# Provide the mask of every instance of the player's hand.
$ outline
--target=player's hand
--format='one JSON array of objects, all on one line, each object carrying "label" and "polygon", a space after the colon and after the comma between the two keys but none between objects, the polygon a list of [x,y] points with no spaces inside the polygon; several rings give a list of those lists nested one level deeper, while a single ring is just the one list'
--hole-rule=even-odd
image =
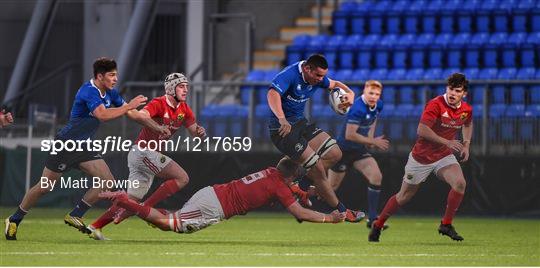
[{"label": "player's hand", "polygon": [[287,118],[279,118],[280,127],[278,132],[281,137],[285,137],[286,136],[290,133],[291,129],[292,128],[290,124],[286,119]]},{"label": "player's hand", "polygon": [[341,102],[343,102],[339,105],[344,105],[343,109],[344,108],[346,108],[352,106],[354,102],[354,92],[350,92],[345,94],[341,97]]},{"label": "player's hand", "polygon": [[139,95],[135,97],[128,103],[128,108],[131,109],[135,109],[140,106],[146,104],[147,99],[148,98],[142,95]]},{"label": "player's hand", "polygon": [[344,221],[345,219],[345,214],[343,213],[341,213],[337,210],[335,210],[330,213],[331,218],[331,222],[334,223],[339,223]]},{"label": "player's hand", "polygon": [[467,145],[465,145],[460,153],[460,158],[461,158],[459,162],[463,163],[467,161],[468,161],[470,153],[469,150],[469,146]]},{"label": "player's hand", "polygon": [[309,196],[310,196],[308,192],[302,190],[298,185],[299,184],[292,184],[291,183],[290,188],[293,193],[297,198],[301,205],[305,207],[311,207],[312,205],[311,201],[309,200]]},{"label": "player's hand", "polygon": [[462,152],[463,148],[463,144],[458,140],[448,140],[445,145],[454,152]]},{"label": "player's hand", "polygon": [[199,125],[197,125],[196,129],[196,133],[198,137],[202,138],[206,137],[206,132],[205,128]]},{"label": "player's hand", "polygon": [[169,128],[167,126],[161,125],[160,126],[157,132],[159,133],[159,136],[164,138],[169,137],[171,136],[171,132]]},{"label": "player's hand", "polygon": [[374,146],[379,149],[383,151],[387,151],[389,148],[390,143],[386,138],[385,140],[384,135],[383,135],[373,138],[373,146]]}]

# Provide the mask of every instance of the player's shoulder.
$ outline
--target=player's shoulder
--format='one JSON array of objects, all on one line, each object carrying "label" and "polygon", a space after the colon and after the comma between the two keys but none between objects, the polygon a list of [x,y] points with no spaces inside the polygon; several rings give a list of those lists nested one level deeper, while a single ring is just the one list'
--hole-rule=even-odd
[{"label": "player's shoulder", "polygon": [[78,91],[77,92],[76,96],[79,97],[84,97],[92,95],[99,95],[99,89],[93,84],[91,80],[89,80],[82,84]]},{"label": "player's shoulder", "polygon": [[461,107],[459,108],[465,112],[471,112],[473,110],[472,105],[467,102],[463,101],[461,103]]},{"label": "player's shoulder", "polygon": [[440,95],[430,100],[426,103],[426,108],[430,106],[444,106],[445,104],[444,96],[442,95]]},{"label": "player's shoulder", "polygon": [[376,107],[377,105],[377,109],[379,112],[383,109],[384,105],[383,101],[380,99],[377,101]]},{"label": "player's shoulder", "polygon": [[300,72],[301,65],[302,61],[300,61],[295,63],[294,63],[286,67],[280,72],[275,76],[277,77],[281,77],[285,76],[290,77],[296,77]]}]

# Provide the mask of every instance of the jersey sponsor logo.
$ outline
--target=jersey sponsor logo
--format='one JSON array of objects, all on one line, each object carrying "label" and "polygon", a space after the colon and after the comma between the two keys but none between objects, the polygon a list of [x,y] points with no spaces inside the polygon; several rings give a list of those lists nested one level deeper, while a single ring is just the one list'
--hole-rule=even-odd
[{"label": "jersey sponsor logo", "polygon": [[305,102],[309,99],[306,98],[302,99],[297,99],[291,96],[292,95],[287,95],[287,99],[289,100],[293,100],[292,101],[300,103]]},{"label": "jersey sponsor logo", "polygon": [[463,127],[460,125],[450,125],[453,124],[455,124],[455,121],[453,121],[449,123],[452,123],[450,124],[442,123],[441,124],[442,127],[452,128],[456,129],[460,129]]},{"label": "jersey sponsor logo", "polygon": [[447,111],[445,111],[442,115],[442,117],[450,118],[450,117]]},{"label": "jersey sponsor logo", "polygon": [[461,114],[460,117],[461,120],[464,121],[467,119],[468,115],[468,113],[465,113],[465,112]]}]

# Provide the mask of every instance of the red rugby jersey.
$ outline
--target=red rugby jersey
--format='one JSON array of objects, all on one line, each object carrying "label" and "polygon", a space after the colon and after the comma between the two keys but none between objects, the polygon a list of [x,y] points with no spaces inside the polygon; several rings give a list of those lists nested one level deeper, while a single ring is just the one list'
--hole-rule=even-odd
[{"label": "red rugby jersey", "polygon": [[[420,122],[431,128],[437,135],[449,140],[455,139],[457,133],[464,125],[467,126],[472,122],[472,107],[462,100],[459,107],[452,107],[446,102],[446,94],[437,97],[429,101],[426,105],[421,117]],[[436,143],[420,137],[419,136],[412,150],[412,155],[415,160],[423,164],[429,164],[437,161],[453,153],[449,148],[444,145]]]}]

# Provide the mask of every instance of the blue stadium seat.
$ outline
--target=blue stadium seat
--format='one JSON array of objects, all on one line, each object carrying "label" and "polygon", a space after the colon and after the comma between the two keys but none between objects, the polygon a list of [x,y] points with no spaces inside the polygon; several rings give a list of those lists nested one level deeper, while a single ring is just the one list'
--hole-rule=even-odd
[{"label": "blue stadium seat", "polygon": [[404,11],[408,8],[409,1],[405,0],[398,0],[393,3],[389,10],[386,13],[386,32],[393,34],[400,34],[402,31],[402,27]]},{"label": "blue stadium seat", "polygon": [[471,36],[469,33],[461,33],[454,36],[451,41],[448,45],[447,56],[447,67],[461,67],[464,61],[464,49],[469,42],[470,42]]},{"label": "blue stadium seat", "polygon": [[242,136],[246,135],[245,123],[248,115],[248,111],[246,106],[232,105],[208,105],[201,110],[201,115],[206,121],[208,123],[210,136],[218,136],[222,137],[231,136]]},{"label": "blue stadium seat", "polygon": [[410,69],[407,71],[406,78],[408,80],[422,80],[424,76],[424,70],[421,68],[412,68],[414,69]]},{"label": "blue stadium seat", "polygon": [[474,120],[477,120],[483,117],[483,110],[484,106],[481,104],[474,104],[473,106],[472,104],[473,110],[473,116]]},{"label": "blue stadium seat", "polygon": [[346,1],[341,4],[339,9],[334,11],[332,15],[332,27],[334,34],[345,35],[349,34],[349,18],[354,10],[356,10],[357,4],[355,1]]},{"label": "blue stadium seat", "polygon": [[427,80],[439,80],[444,79],[444,75],[442,73],[442,69],[438,68],[429,68],[431,69],[427,69],[424,73],[424,79]]},{"label": "blue stadium seat", "polygon": [[359,35],[349,35],[346,39],[341,45],[338,55],[339,55],[340,68],[350,69],[354,68],[356,54],[358,49],[358,45],[362,43],[363,37]]},{"label": "blue stadium seat", "polygon": [[444,66],[444,62],[443,55],[445,54],[445,50],[452,37],[452,35],[448,33],[443,33],[438,35],[437,35],[434,41],[434,43],[430,44],[429,49],[428,66],[431,67],[442,67]]},{"label": "blue stadium seat", "polygon": [[289,65],[304,59],[305,51],[305,50],[311,39],[311,36],[307,35],[297,35],[293,40],[291,45],[287,46],[286,50],[287,58],[287,65]]},{"label": "blue stadium seat", "polygon": [[491,89],[491,103],[496,104],[502,104],[506,103],[506,87],[502,85],[494,85]]},{"label": "blue stadium seat", "polygon": [[401,86],[398,91],[400,99],[400,103],[403,104],[414,104],[415,102],[414,95],[415,91],[412,86]]},{"label": "blue stadium seat", "polygon": [[475,20],[475,28],[477,32],[491,32],[492,26],[491,20],[491,16],[499,3],[498,2],[497,0],[484,0],[480,6],[477,10]]},{"label": "blue stadium seat", "polygon": [[375,66],[374,62],[375,62],[373,54],[374,54],[374,49],[379,47],[381,36],[377,35],[368,35],[360,39],[358,46],[358,52],[356,56],[356,68],[370,68]]},{"label": "blue stadium seat", "polygon": [[534,67],[540,58],[540,55],[537,59],[534,54],[540,53],[538,48],[540,47],[540,32],[535,32],[537,33],[530,33],[527,38],[525,42],[521,44],[520,50],[521,66],[526,67]]},{"label": "blue stadium seat", "polygon": [[268,136],[267,131],[267,122],[272,112],[271,111],[267,104],[260,104],[255,107],[255,112],[254,129],[253,134],[255,139],[260,139],[264,138]]},{"label": "blue stadium seat", "polygon": [[525,86],[521,85],[514,85],[516,86],[512,86],[510,90],[510,95],[511,103],[514,104],[524,104],[525,102],[525,92],[526,94]]},{"label": "blue stadium seat", "polygon": [[540,31],[540,11],[539,4],[537,3],[535,8],[532,9],[531,20],[531,24],[530,22],[531,28],[531,32],[534,32],[539,33]]},{"label": "blue stadium seat", "polygon": [[516,78],[517,70],[516,68],[504,68],[500,70],[497,78],[499,79],[506,80],[511,80]]},{"label": "blue stadium seat", "polygon": [[396,90],[396,87],[391,85],[389,86],[384,86],[383,84],[383,91],[381,97],[384,103],[384,108],[387,112],[388,110],[388,104],[395,104],[396,102],[396,98],[395,94]]},{"label": "blue stadium seat", "polygon": [[477,104],[479,105],[483,104],[484,94],[484,87],[481,85],[473,85],[469,91],[470,91],[468,94],[468,98],[471,97],[471,100],[473,104]]},{"label": "blue stadium seat", "polygon": [[341,69],[337,71],[333,77],[335,80],[344,81],[352,81],[353,79],[352,80],[353,71],[350,69]]},{"label": "blue stadium seat", "polygon": [[388,72],[387,76],[387,80],[405,80],[406,78],[406,69],[402,68],[398,68],[396,69],[392,69]]},{"label": "blue stadium seat", "polygon": [[529,87],[530,103],[533,104],[540,104],[540,86],[538,85],[533,86]]},{"label": "blue stadium seat", "polygon": [[426,65],[426,56],[427,58],[426,52],[429,47],[434,41],[435,36],[430,33],[426,33],[424,34],[418,35],[414,44],[411,48],[411,57],[410,55],[411,63],[411,67],[416,68],[424,68]]},{"label": "blue stadium seat", "polygon": [[491,36],[487,44],[484,45],[483,50],[483,67],[498,67],[499,55],[499,50],[506,41],[509,36],[505,33],[495,33],[491,35]]},{"label": "blue stadium seat", "polygon": [[388,1],[382,0],[375,3],[372,12],[369,13],[368,18],[368,25],[369,33],[374,34],[384,34],[384,15],[387,11],[390,6],[390,2]]},{"label": "blue stadium seat", "polygon": [[331,68],[332,69],[339,68],[338,61],[339,60],[338,55],[339,49],[345,41],[346,37],[342,35],[331,35],[327,41],[326,45],[323,46],[323,51],[328,63],[330,69]]},{"label": "blue stadium seat", "polygon": [[528,25],[530,21],[530,17],[532,16],[532,10],[534,9],[536,0],[521,0],[511,11],[512,23],[513,29],[511,29],[515,32],[524,32],[528,30]]},{"label": "blue stadium seat", "polygon": [[477,68],[465,68],[463,71],[463,72],[466,76],[468,80],[474,80],[478,79],[479,75],[479,71],[481,71]]},{"label": "blue stadium seat", "polygon": [[527,80],[531,79],[531,80],[535,78],[535,75],[536,69],[532,67],[525,67],[519,69],[516,76],[516,79],[521,80]]},{"label": "blue stadium seat", "polygon": [[329,38],[329,36],[324,34],[320,34],[322,35],[316,35],[312,37],[307,46],[304,54],[306,58],[313,54],[319,53],[323,53],[324,49]]},{"label": "blue stadium seat", "polygon": [[473,33],[473,19],[478,8],[480,4],[480,0],[471,0],[469,1],[464,1],[461,6],[457,11],[457,24],[458,32],[465,33]]},{"label": "blue stadium seat", "polygon": [[440,12],[442,7],[446,5],[445,4],[442,0],[434,0],[428,2],[429,4],[423,11],[423,12],[421,16],[422,32],[425,33],[433,33],[433,34],[437,33],[439,27],[437,18],[439,17],[441,12]]},{"label": "blue stadium seat", "polygon": [[495,79],[498,77],[498,69],[496,68],[483,68],[485,69],[481,69],[478,75],[478,78],[482,80],[486,80]]},{"label": "blue stadium seat", "polygon": [[521,46],[521,45],[525,43],[527,38],[527,33],[512,33],[505,41],[503,45],[502,58],[502,65],[505,67],[515,67],[517,62],[517,53]]},{"label": "blue stadium seat", "polygon": [[508,32],[510,27],[509,26],[510,12],[515,2],[513,1],[501,1],[496,7],[493,11],[492,15],[493,17],[493,30],[496,32]]},{"label": "blue stadium seat", "polygon": [[510,141],[516,139],[516,124],[519,118],[523,118],[525,115],[525,106],[521,104],[515,104],[513,105],[509,105],[506,109],[505,114],[506,118],[502,121],[501,126],[501,137],[503,141]]},{"label": "blue stadium seat", "polygon": [[360,81],[365,80],[363,81],[371,79],[370,74],[370,69],[356,69],[358,70],[354,70],[351,77],[351,81],[352,80]]},{"label": "blue stadium seat", "polygon": [[489,106],[489,117],[492,118],[499,118],[505,115],[506,105],[504,104],[494,104]]},{"label": "blue stadium seat", "polygon": [[394,34],[389,34],[382,37],[375,51],[375,67],[378,68],[388,68],[389,66],[389,62],[390,52],[397,43],[398,41],[398,36]]},{"label": "blue stadium seat", "polygon": [[379,81],[388,79],[387,78],[387,76],[388,70],[384,68],[378,68],[380,69],[376,69],[372,71],[371,71],[370,75],[370,79],[381,80]]},{"label": "blue stadium seat", "polygon": [[400,36],[397,42],[394,46],[392,52],[392,66],[395,68],[406,68],[408,60],[407,57],[409,54],[409,49],[415,42],[415,40],[416,36],[412,34],[405,34]]},{"label": "blue stadium seat", "polygon": [[418,1],[413,1],[404,12],[405,16],[404,21],[404,32],[407,33],[418,34],[419,32],[419,18],[421,18],[421,14],[423,13],[423,10],[426,5],[426,2],[422,0],[416,0]]},{"label": "blue stadium seat", "polygon": [[444,6],[441,10],[439,20],[440,20],[439,24],[441,33],[454,33],[456,29],[456,17],[457,11],[461,8],[464,3],[460,0],[448,0],[450,1],[445,1]]},{"label": "blue stadium seat", "polygon": [[[245,81],[250,82],[264,81],[265,75],[265,71],[261,70],[253,70],[248,73],[248,74],[245,79]],[[250,95],[253,90],[256,90],[256,88],[247,86],[244,86],[240,88],[240,93],[241,103],[244,104],[248,104],[249,102]]]},{"label": "blue stadium seat", "polygon": [[489,40],[489,34],[487,33],[477,33],[473,35],[472,36],[470,42],[466,44],[465,55],[465,66],[470,67],[479,67],[480,65],[480,52],[482,48]]},{"label": "blue stadium seat", "polygon": [[364,1],[362,2],[357,4],[356,10],[352,11],[350,20],[351,22],[350,27],[350,32],[353,34],[366,34],[367,32],[367,19],[370,11],[373,7],[373,3],[369,1]]},{"label": "blue stadium seat", "polygon": [[527,107],[525,112],[525,116],[532,117],[540,118],[540,104],[533,104],[528,106]]},{"label": "blue stadium seat", "polygon": [[[379,114],[379,118],[383,118],[392,117],[394,114],[395,109],[395,105],[391,103],[384,102],[384,104],[383,111]],[[383,95],[387,93],[385,92],[384,92]],[[386,91],[386,88],[385,89]]]},{"label": "blue stadium seat", "polygon": [[331,122],[334,115],[335,114],[330,107],[331,106],[325,105],[314,105],[313,104],[311,112],[312,120],[315,121],[318,127],[324,130],[328,130],[331,129]]}]

